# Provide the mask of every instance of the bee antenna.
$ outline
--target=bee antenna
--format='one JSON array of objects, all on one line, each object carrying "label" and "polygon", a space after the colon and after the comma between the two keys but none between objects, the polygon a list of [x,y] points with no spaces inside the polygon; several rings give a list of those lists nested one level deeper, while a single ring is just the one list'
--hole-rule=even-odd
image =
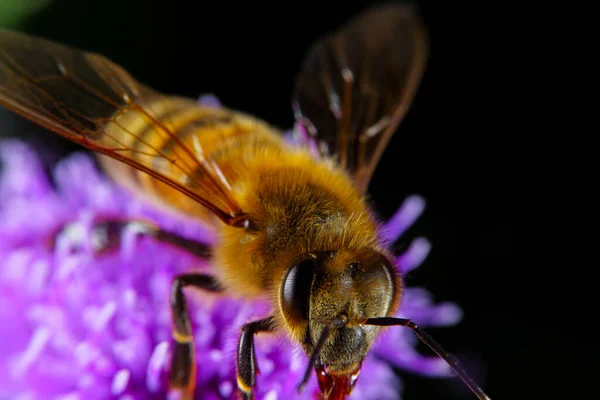
[{"label": "bee antenna", "polygon": [[310,376],[311,370],[315,364],[322,348],[333,327],[343,327],[347,320],[342,318],[336,318],[327,324],[326,324],[321,334],[317,343],[312,352],[306,369],[302,379],[297,388],[299,395],[304,390]]},{"label": "bee antenna", "polygon": [[455,358],[449,353],[437,342],[428,334],[420,328],[415,323],[408,319],[389,317],[382,317],[378,318],[368,318],[365,323],[366,325],[387,326],[404,326],[412,329],[422,342],[432,349],[435,352],[443,359],[444,359],[453,370],[465,383],[478,398],[480,400],[491,400],[461,366],[456,358]]}]

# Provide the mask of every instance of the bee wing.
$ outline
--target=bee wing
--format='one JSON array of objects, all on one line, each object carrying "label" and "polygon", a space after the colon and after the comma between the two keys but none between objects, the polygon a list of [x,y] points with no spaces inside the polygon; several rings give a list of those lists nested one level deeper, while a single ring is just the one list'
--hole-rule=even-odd
[{"label": "bee wing", "polygon": [[365,192],[373,172],[386,146],[411,104],[425,67],[428,50],[426,34],[416,14],[411,7],[399,5],[388,5],[372,9],[350,21],[339,30],[328,35],[316,43],[308,53],[296,79],[293,102],[295,118],[317,142],[319,153],[323,156],[335,156],[340,165],[351,174],[359,190]]},{"label": "bee wing", "polygon": [[[128,164],[167,184],[205,206],[225,222],[232,225],[241,224],[244,214],[231,194],[231,190],[215,164],[203,158],[200,151],[186,147],[159,119],[153,110],[142,105],[152,99],[170,99],[137,82],[123,69],[106,58],[96,54],[84,52],[46,40],[8,31],[0,31],[0,104],[14,111],[38,124],[87,148]],[[127,128],[120,118],[127,114],[128,118],[134,113],[140,121],[147,121],[155,132],[174,143],[171,151],[167,154],[159,148]],[[194,101],[178,98],[177,101]]]}]

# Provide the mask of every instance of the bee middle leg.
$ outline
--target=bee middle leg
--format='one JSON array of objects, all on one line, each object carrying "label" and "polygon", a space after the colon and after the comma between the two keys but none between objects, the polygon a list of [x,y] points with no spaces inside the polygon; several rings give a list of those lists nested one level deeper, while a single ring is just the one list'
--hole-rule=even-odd
[{"label": "bee middle leg", "polygon": [[272,332],[275,326],[273,317],[269,317],[264,319],[248,323],[243,326],[238,345],[237,358],[237,386],[241,393],[244,400],[249,400],[253,399],[253,391],[256,381],[256,375],[258,368],[255,355],[254,340],[254,334],[261,332]]},{"label": "bee middle leg", "polygon": [[[191,400],[194,394],[196,369],[192,331],[185,298],[183,291],[184,287],[192,287],[210,292],[221,292],[223,288],[215,278],[209,275],[192,272],[176,276],[172,283],[170,297],[170,306],[174,325],[172,335],[174,344],[169,377],[169,388],[179,393],[179,400]],[[200,258],[206,258],[209,254],[209,247],[205,244],[185,238],[177,234],[164,230],[157,226],[148,222],[140,220],[131,220],[111,217],[98,219],[92,223],[91,231],[94,253],[99,254],[104,253],[120,247],[123,241],[124,234],[129,228],[137,235],[148,237],[158,242],[172,246]],[[51,239],[49,244],[54,245],[59,235],[71,235],[70,229],[77,229],[75,224],[63,226]]]},{"label": "bee middle leg", "polygon": [[[151,238],[152,240],[172,246],[200,258],[205,258],[209,256],[209,246],[199,242],[185,238],[177,234],[164,230],[157,226],[149,222],[141,220],[131,220],[112,217],[108,218],[104,218],[94,221],[91,230],[93,246],[93,251],[97,254],[102,254],[120,247],[122,243],[124,234],[128,229],[137,235]],[[73,230],[76,230],[76,224],[67,224],[50,238],[50,246],[54,246],[59,235],[70,235]]]},{"label": "bee middle leg", "polygon": [[193,287],[212,292],[221,292],[222,288],[213,276],[195,273],[188,273],[176,276],[172,283],[170,301],[174,325],[172,334],[174,346],[169,379],[169,385],[171,389],[180,392],[181,395],[180,400],[192,399],[195,387],[195,365],[193,339],[192,331],[183,288],[188,287]]}]

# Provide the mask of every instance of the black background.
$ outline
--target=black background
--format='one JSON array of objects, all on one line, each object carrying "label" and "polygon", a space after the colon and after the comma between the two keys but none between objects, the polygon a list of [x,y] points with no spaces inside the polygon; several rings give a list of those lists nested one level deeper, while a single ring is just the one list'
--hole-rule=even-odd
[{"label": "black background", "polygon": [[[425,286],[434,293],[436,301],[456,301],[466,313],[463,322],[451,329],[435,329],[430,332],[451,352],[477,361],[483,368],[474,370],[474,375],[493,399],[543,398],[545,393],[560,399],[559,388],[579,372],[574,353],[561,343],[576,336],[556,321],[536,322],[543,309],[556,307],[536,294],[543,284],[534,264],[527,264],[516,246],[516,236],[529,229],[520,215],[528,202],[519,161],[526,137],[511,118],[514,94],[507,84],[511,79],[508,67],[518,61],[505,34],[513,28],[502,12],[509,3],[451,1],[416,1],[430,33],[431,55],[423,83],[412,107],[379,164],[370,191],[379,213],[389,217],[405,196],[418,192],[428,200],[427,211],[405,238],[424,235],[433,242],[432,252],[422,267],[407,277],[407,284]],[[290,101],[294,77],[308,46],[325,32],[338,26],[373,2],[314,2],[262,4],[209,3],[187,0],[107,0],[97,1],[61,0],[29,20],[19,29],[107,55],[130,71],[135,77],[161,91],[194,97],[212,91],[228,106],[251,113],[285,129],[293,124]],[[475,399],[459,380],[430,380],[401,372],[405,385],[405,399]],[[3,135],[16,131],[39,138],[41,132],[30,124],[2,112],[1,116]],[[52,135],[51,144],[67,151],[73,148]],[[518,6],[512,5],[512,13],[518,13]]]}]

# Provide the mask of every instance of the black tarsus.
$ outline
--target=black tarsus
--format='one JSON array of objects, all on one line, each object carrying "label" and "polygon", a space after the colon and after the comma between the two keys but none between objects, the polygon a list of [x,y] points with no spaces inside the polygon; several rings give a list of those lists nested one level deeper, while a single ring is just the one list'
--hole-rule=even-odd
[{"label": "black tarsus", "polygon": [[174,326],[173,333],[173,341],[174,345],[169,378],[169,384],[171,388],[192,391],[195,384],[195,378],[194,374],[195,370],[193,340],[192,331],[183,288],[188,287],[192,287],[211,292],[219,292],[223,290],[214,277],[196,273],[187,273],[176,276],[173,281],[171,288],[170,303]]},{"label": "black tarsus", "polygon": [[273,316],[248,323],[242,326],[238,345],[237,358],[237,380],[238,388],[242,394],[244,399],[251,400],[253,397],[252,391],[256,382],[256,375],[258,370],[258,366],[256,361],[254,343],[254,334],[261,332],[272,332],[275,327]]}]

